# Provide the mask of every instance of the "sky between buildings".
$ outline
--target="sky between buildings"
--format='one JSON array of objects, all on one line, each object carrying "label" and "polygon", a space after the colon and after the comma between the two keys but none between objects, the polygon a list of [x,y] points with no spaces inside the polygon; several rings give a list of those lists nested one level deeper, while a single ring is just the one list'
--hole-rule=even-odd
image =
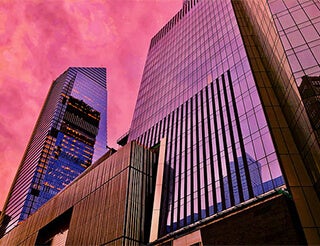
[{"label": "sky between buildings", "polygon": [[98,0],[86,1],[82,0],[74,1],[60,0],[44,1],[30,0],[26,1],[10,0],[0,1],[0,149],[0,210],[2,210],[6,197],[31,134],[52,81],[69,67],[75,66],[107,67],[108,107],[108,145],[116,148],[116,139],[129,129],[150,40],[160,29],[182,7],[182,0],[126,0],[108,1]]}]

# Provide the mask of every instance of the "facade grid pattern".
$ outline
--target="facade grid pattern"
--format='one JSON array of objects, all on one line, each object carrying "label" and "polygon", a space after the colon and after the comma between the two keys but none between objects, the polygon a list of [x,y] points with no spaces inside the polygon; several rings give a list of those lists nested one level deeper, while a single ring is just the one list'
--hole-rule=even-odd
[{"label": "facade grid pattern", "polygon": [[166,137],[165,173],[168,183],[163,191],[162,212],[161,218],[167,218],[160,226],[160,236],[200,220],[275,188],[284,185],[278,159],[252,71],[231,2],[219,1],[198,1],[188,13],[171,27],[149,50],[137,102],[128,139],[135,139],[142,144],[149,147],[157,144],[162,137]]}]

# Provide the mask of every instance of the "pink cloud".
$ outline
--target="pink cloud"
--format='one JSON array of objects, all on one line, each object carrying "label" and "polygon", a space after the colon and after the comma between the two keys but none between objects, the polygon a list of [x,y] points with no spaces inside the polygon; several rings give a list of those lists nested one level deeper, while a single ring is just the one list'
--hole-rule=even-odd
[{"label": "pink cloud", "polygon": [[182,4],[182,0],[164,0],[160,1],[146,0],[129,0],[127,1],[51,1],[44,2],[34,1],[9,1],[0,3],[0,160],[0,209],[2,207],[19,164],[50,85],[53,80],[70,66],[107,66],[108,78],[108,145],[116,147],[116,139],[128,130],[132,116],[150,40],[163,25],[178,11]]}]

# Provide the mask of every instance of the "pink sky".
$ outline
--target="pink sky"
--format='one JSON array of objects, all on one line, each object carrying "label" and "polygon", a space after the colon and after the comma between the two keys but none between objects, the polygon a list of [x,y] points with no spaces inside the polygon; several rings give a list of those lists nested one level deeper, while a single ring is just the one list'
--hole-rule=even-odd
[{"label": "pink sky", "polygon": [[60,0],[44,1],[33,0],[21,1],[3,0],[0,4],[0,157],[0,210],[1,210],[38,116],[51,82],[70,66],[101,66],[107,68],[108,106],[108,145],[116,148],[116,139],[129,129],[131,120],[150,40],[156,33],[180,8],[183,0],[145,0],[65,1]]}]

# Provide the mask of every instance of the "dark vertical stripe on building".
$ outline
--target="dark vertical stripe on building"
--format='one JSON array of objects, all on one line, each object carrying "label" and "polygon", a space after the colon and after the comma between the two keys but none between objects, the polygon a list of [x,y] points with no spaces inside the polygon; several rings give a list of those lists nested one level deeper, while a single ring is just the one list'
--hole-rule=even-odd
[{"label": "dark vertical stripe on building", "polygon": [[[128,218],[129,200],[129,189],[127,189],[126,192],[125,207],[124,218],[125,218],[124,222],[123,231],[123,235],[127,235],[127,230]],[[128,174],[127,187],[130,187],[131,177],[132,169],[131,165],[129,165],[128,170]],[[133,151],[135,146],[132,143],[130,146],[130,164],[133,158],[134,151]],[[123,244],[124,246],[124,241]]]},{"label": "dark vertical stripe on building", "polygon": [[219,106],[221,125],[222,135],[223,141],[226,166],[228,183],[229,189],[230,205],[232,206],[235,204],[234,199],[233,188],[231,175],[230,168],[230,162],[228,154],[228,149],[226,136],[226,132],[224,118],[223,112],[222,101],[220,92],[220,82],[218,79],[217,84],[217,91],[219,92],[218,95]]},{"label": "dark vertical stripe on building", "polygon": [[182,197],[181,190],[182,181],[181,183],[182,159],[182,143],[183,137],[182,133],[183,123],[183,105],[184,107],[183,103],[181,106],[180,119],[180,131],[178,135],[179,137],[179,144],[180,148],[179,149],[179,153],[175,156],[179,158],[178,164],[179,164],[178,184],[178,196],[177,213],[177,217],[178,227],[180,227],[180,220],[184,218],[180,218],[180,207],[185,205],[180,203]]},{"label": "dark vertical stripe on building", "polygon": [[[210,109],[209,104],[208,85],[205,89],[206,94],[207,108],[206,106],[207,112],[208,121],[207,119],[208,129],[208,136],[210,160],[210,166],[212,181],[212,187],[213,205],[214,213],[217,213],[217,205],[216,194],[215,175],[214,165],[213,154],[214,156],[213,152],[212,137],[213,139],[211,128]],[[213,99],[213,94],[212,96],[212,101]],[[212,87],[212,82],[211,85]]]},{"label": "dark vertical stripe on building", "polygon": [[167,131],[166,125],[167,121],[166,123],[167,118],[166,116],[163,120],[163,128],[161,136],[162,139],[165,135],[166,129]]},{"label": "dark vertical stripe on building", "polygon": [[188,176],[187,178],[188,162],[187,158],[188,144],[188,101],[186,101],[185,106],[185,131],[184,135],[185,139],[185,143],[184,156],[185,154],[184,163],[184,171],[185,169],[184,178],[184,225],[187,225],[187,187],[187,182]]},{"label": "dark vertical stripe on building", "polygon": [[161,121],[159,121],[156,125],[156,134],[154,138],[154,142],[153,145],[157,144],[159,141],[160,137],[161,125]]},{"label": "dark vertical stripe on building", "polygon": [[203,90],[201,90],[200,93],[200,98],[201,106],[200,104],[201,110],[201,116],[202,134],[202,141],[203,147],[202,145],[203,157],[203,163],[204,181],[204,185],[205,203],[205,209],[206,217],[210,216],[209,215],[209,207],[208,188],[208,183],[207,166],[206,161],[207,163],[206,152],[206,147],[205,132],[205,128],[204,109]]},{"label": "dark vertical stripe on building", "polygon": [[153,135],[154,137],[155,126],[152,126],[151,131],[150,137],[148,143],[147,147],[151,147],[152,145]]},{"label": "dark vertical stripe on building", "polygon": [[150,129],[146,132],[147,136],[146,134],[145,146],[149,147],[148,143],[149,143],[150,136],[151,132],[151,129]]},{"label": "dark vertical stripe on building", "polygon": [[167,166],[169,170],[168,177],[169,184],[168,191],[168,201],[171,207],[170,226],[170,231],[174,230],[173,229],[173,216],[174,210],[173,212],[174,205],[172,201],[175,198],[171,197],[173,196],[174,184],[174,171],[172,167],[171,166],[172,156],[175,155],[171,152],[173,152],[174,145],[172,144],[173,140],[174,123],[175,117],[174,112],[173,110],[172,114],[170,138],[170,144],[169,142],[167,146],[170,146],[170,153],[168,161]]},{"label": "dark vertical stripe on building", "polygon": [[[147,194],[146,179],[146,175],[145,171],[147,171],[143,169],[146,166],[139,167],[142,168],[142,172],[138,171],[136,171],[138,177],[137,178],[141,182],[136,182],[139,183],[140,183],[140,187],[137,188],[140,189],[137,193],[138,195],[140,191],[140,200],[139,207],[137,211],[138,214],[139,212],[140,221],[138,222],[137,220],[137,222],[140,226],[139,240],[142,242],[144,241],[143,236],[145,236],[140,233],[143,232],[144,232],[144,223],[141,223],[144,221],[145,209],[144,211],[145,203],[145,198],[148,193]],[[146,154],[144,150],[140,150],[141,153],[138,153],[143,157],[138,159],[143,160],[143,163],[146,163],[147,158]],[[136,218],[139,216],[133,216]],[[130,229],[133,230],[133,228]]]},{"label": "dark vertical stripe on building", "polygon": [[162,130],[163,124],[163,120],[161,120],[159,124],[159,133],[158,131],[157,136],[156,143],[159,143],[161,138],[162,138],[162,136],[163,128]]},{"label": "dark vertical stripe on building", "polygon": [[[237,184],[240,202],[243,202],[244,200],[243,192],[242,187],[240,172],[239,166],[236,149],[235,142],[234,134],[232,128],[232,123],[230,109],[228,105],[228,101],[227,94],[226,84],[224,75],[222,75],[222,83],[225,101],[227,114],[228,122],[229,127],[232,150],[234,162],[234,166],[236,177]],[[230,191],[231,193],[231,188]]]},{"label": "dark vertical stripe on building", "polygon": [[196,127],[196,164],[197,172],[196,170],[197,178],[197,186],[198,200],[197,198],[198,206],[198,220],[202,218],[201,211],[201,194],[200,189],[201,191],[200,172],[200,160],[199,139],[199,126],[198,121],[199,123],[199,117],[198,112],[199,114],[198,105],[198,94],[196,94],[195,97],[195,103]]},{"label": "dark vertical stripe on building", "polygon": [[[177,149],[178,127],[178,122],[179,108],[177,108],[176,113],[175,122],[173,126],[174,127],[175,125],[175,137],[173,145],[174,146],[174,150],[173,167],[173,171],[172,185],[173,183],[172,192],[172,207],[171,222],[171,226],[173,230],[174,218],[174,213],[176,212],[174,209],[174,202],[175,190],[175,186],[176,180],[175,180],[177,165]],[[177,221],[178,224],[178,219]],[[176,217],[178,218],[178,216]]]},{"label": "dark vertical stripe on building", "polygon": [[145,142],[146,138],[146,132],[142,134],[141,139],[141,144],[144,146],[146,146]]},{"label": "dark vertical stripe on building", "polygon": [[[212,96],[212,101],[214,116],[214,123],[215,135],[216,145],[217,157],[218,165],[219,179],[221,195],[221,200],[222,210],[226,209],[225,196],[223,178],[222,167],[221,160],[221,156],[220,149],[218,132],[217,115],[216,107],[214,97],[214,86],[212,82],[211,86]],[[218,79],[216,79],[216,84],[218,83]]]},{"label": "dark vertical stripe on building", "polygon": [[158,133],[158,129],[159,121],[154,127],[154,132],[153,137],[151,143],[150,147],[151,145],[151,147],[155,145],[157,142]]},{"label": "dark vertical stripe on building", "polygon": [[245,150],[244,145],[241,128],[239,118],[238,112],[237,110],[235,97],[232,85],[232,81],[230,72],[228,69],[227,73],[230,90],[231,94],[234,111],[236,122],[239,138],[241,152],[243,161],[247,184],[248,188],[249,196],[250,198],[254,197],[254,195],[249,171],[247,158]]},{"label": "dark vertical stripe on building", "polygon": [[193,127],[194,123],[193,122],[193,98],[194,97],[190,98],[190,111],[191,109],[190,116],[190,170],[191,168],[190,175],[190,186],[191,204],[190,202],[191,210],[191,222],[194,222],[194,194],[193,189],[194,185],[193,172],[194,174],[193,165]]}]

